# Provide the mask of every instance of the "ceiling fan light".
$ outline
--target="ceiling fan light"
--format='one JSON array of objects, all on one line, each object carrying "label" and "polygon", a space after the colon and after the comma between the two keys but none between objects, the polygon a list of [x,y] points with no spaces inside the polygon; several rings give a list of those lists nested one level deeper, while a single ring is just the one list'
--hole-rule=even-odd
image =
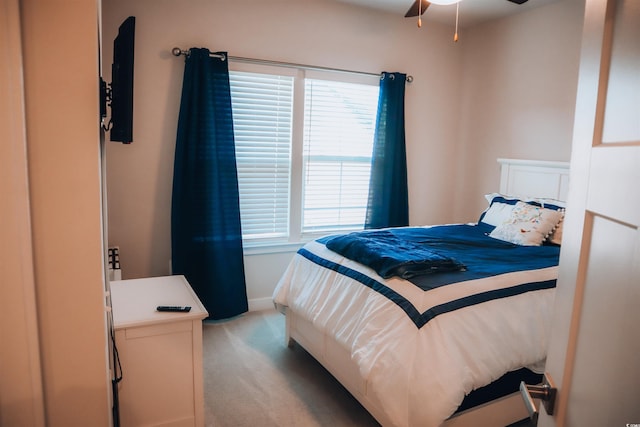
[{"label": "ceiling fan light", "polygon": [[462,0],[429,0],[430,3],[437,5],[449,5],[457,3],[461,1]]}]

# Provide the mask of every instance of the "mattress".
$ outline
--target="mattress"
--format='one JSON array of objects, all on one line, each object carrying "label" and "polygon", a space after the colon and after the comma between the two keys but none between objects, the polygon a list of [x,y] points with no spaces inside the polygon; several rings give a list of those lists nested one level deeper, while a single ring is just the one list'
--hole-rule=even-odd
[{"label": "mattress", "polygon": [[[445,280],[434,275],[437,285],[427,286],[396,277],[384,279],[371,268],[344,257],[326,248],[324,240],[307,243],[295,256],[275,289],[273,302],[279,307],[285,307],[313,324],[318,331],[331,337],[348,353],[366,387],[367,398],[383,411],[385,419],[398,426],[438,426],[455,412],[470,392],[485,386],[509,372],[525,367],[537,372],[543,372],[557,275],[557,256],[560,250],[544,247],[527,249],[523,258],[523,269],[513,265],[513,260],[504,268],[491,268],[490,274],[476,274],[475,268],[460,274],[461,281],[455,282],[455,273],[446,273],[452,278]],[[471,232],[485,237],[490,244],[496,244],[482,228],[467,224]],[[536,251],[546,253],[546,261],[539,265],[534,261]],[[455,258],[466,264],[472,264],[463,251]]]}]

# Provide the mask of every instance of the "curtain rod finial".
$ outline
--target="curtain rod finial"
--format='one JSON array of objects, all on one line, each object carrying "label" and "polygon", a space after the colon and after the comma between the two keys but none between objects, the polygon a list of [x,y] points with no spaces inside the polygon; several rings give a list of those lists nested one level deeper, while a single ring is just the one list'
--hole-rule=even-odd
[{"label": "curtain rod finial", "polygon": [[179,56],[183,54],[184,52],[180,48],[176,47],[174,47],[171,52],[175,56]]}]

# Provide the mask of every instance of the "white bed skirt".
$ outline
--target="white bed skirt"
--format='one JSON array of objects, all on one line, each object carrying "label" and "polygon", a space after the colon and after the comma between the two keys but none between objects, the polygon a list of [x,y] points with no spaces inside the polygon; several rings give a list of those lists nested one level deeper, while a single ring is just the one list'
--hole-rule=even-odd
[{"label": "white bed skirt", "polygon": [[[358,367],[352,360],[349,352],[329,336],[314,328],[311,323],[291,310],[279,306],[280,311],[284,312],[286,317],[286,345],[292,346],[298,343],[329,371],[367,410],[382,426],[393,426],[392,422],[386,418],[384,412],[374,404],[367,394],[367,383],[358,374]],[[472,426],[495,427],[503,427],[528,417],[528,413],[520,394],[517,392],[504,397],[456,414],[447,420],[441,427],[467,427]]]}]

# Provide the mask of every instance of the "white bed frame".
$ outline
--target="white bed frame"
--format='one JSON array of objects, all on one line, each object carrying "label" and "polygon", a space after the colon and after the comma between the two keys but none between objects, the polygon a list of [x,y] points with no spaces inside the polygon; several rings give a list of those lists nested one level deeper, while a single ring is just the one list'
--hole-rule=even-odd
[{"label": "white bed frame", "polygon": [[569,162],[524,160],[499,158],[497,161],[501,166],[500,193],[516,196],[524,197],[547,198],[566,201],[569,187]]},{"label": "white bed frame", "polygon": [[[314,328],[313,324],[287,308],[286,313],[286,335],[287,345],[292,346],[296,341],[328,370],[371,414],[383,426],[391,425],[380,408],[368,397],[366,383],[358,374],[359,369],[351,359],[350,352],[337,343],[333,338]],[[566,200],[568,190],[569,166],[568,162],[535,161],[498,158],[501,167],[500,193],[529,198],[533,197]],[[529,416],[519,393],[514,393],[510,395],[456,414],[444,423],[442,427],[465,427],[474,425],[503,427]]]}]

